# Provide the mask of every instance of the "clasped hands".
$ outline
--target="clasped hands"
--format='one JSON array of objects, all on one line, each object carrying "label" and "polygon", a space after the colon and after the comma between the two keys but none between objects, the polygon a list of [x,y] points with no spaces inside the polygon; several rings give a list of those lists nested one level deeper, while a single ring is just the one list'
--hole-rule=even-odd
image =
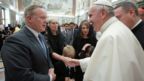
[{"label": "clasped hands", "polygon": [[71,59],[73,58],[63,56],[56,53],[53,53],[53,58],[55,58],[55,59],[63,61],[66,65],[72,67],[79,66],[80,64],[78,59]]}]

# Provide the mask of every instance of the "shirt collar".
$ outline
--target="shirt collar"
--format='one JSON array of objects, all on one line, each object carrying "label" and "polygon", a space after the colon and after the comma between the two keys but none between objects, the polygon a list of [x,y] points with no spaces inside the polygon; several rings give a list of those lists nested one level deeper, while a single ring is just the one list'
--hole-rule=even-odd
[{"label": "shirt collar", "polygon": [[40,33],[31,28],[32,27],[26,26],[34,35],[38,40],[38,36]]},{"label": "shirt collar", "polygon": [[134,29],[142,20],[143,19],[138,19],[140,20],[131,28]]},{"label": "shirt collar", "polygon": [[97,40],[99,40],[102,34],[109,26],[110,25],[114,22],[118,20],[116,17],[112,17],[106,21],[102,26],[100,30],[100,31],[97,32],[96,35]]},{"label": "shirt collar", "polygon": [[103,33],[109,26],[110,25],[116,21],[117,21],[117,18],[116,17],[112,17],[106,21],[102,26],[100,30],[100,32],[102,32]]}]

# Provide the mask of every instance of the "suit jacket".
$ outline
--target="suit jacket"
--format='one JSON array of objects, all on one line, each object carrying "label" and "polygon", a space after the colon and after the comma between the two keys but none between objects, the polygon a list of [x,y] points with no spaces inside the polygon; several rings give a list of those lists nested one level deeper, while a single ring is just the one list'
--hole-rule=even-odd
[{"label": "suit jacket", "polygon": [[74,31],[74,29],[64,29],[66,30],[61,33],[64,35],[66,42],[66,44],[72,45],[73,41]]},{"label": "suit jacket", "polygon": [[133,29],[132,30],[132,31],[136,37],[139,41],[143,49],[144,49],[144,21],[142,21]]},{"label": "suit jacket", "polygon": [[[43,54],[45,53],[41,47],[38,41],[34,35],[30,30],[25,27],[21,30],[21,31],[16,33],[9,37],[8,37],[3,46],[1,51],[2,57],[3,63],[4,61],[5,73],[5,80],[8,81],[50,81],[50,76],[49,78],[48,72],[49,68],[53,67],[53,66],[49,57],[50,51],[49,46],[46,45],[46,41],[44,41],[45,44],[47,48],[47,57]],[[49,52],[48,50],[49,48]]]}]

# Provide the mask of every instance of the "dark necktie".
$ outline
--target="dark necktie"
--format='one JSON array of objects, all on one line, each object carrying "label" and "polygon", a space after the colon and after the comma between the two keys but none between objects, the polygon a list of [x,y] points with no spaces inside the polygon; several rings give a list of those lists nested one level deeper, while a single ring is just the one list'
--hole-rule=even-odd
[{"label": "dark necktie", "polygon": [[41,34],[39,34],[38,37],[39,38],[39,42],[44,52],[44,54],[47,58],[47,55],[46,46],[45,46],[43,38]]}]

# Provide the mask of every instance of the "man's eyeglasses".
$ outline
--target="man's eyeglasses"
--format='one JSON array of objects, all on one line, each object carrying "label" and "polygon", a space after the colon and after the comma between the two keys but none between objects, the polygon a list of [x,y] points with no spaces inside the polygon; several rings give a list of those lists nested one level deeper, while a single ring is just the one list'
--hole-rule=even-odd
[{"label": "man's eyeglasses", "polygon": [[53,24],[59,24],[56,22],[50,22]]},{"label": "man's eyeglasses", "polygon": [[45,16],[33,16],[35,17],[43,20],[47,19],[47,17]]}]

